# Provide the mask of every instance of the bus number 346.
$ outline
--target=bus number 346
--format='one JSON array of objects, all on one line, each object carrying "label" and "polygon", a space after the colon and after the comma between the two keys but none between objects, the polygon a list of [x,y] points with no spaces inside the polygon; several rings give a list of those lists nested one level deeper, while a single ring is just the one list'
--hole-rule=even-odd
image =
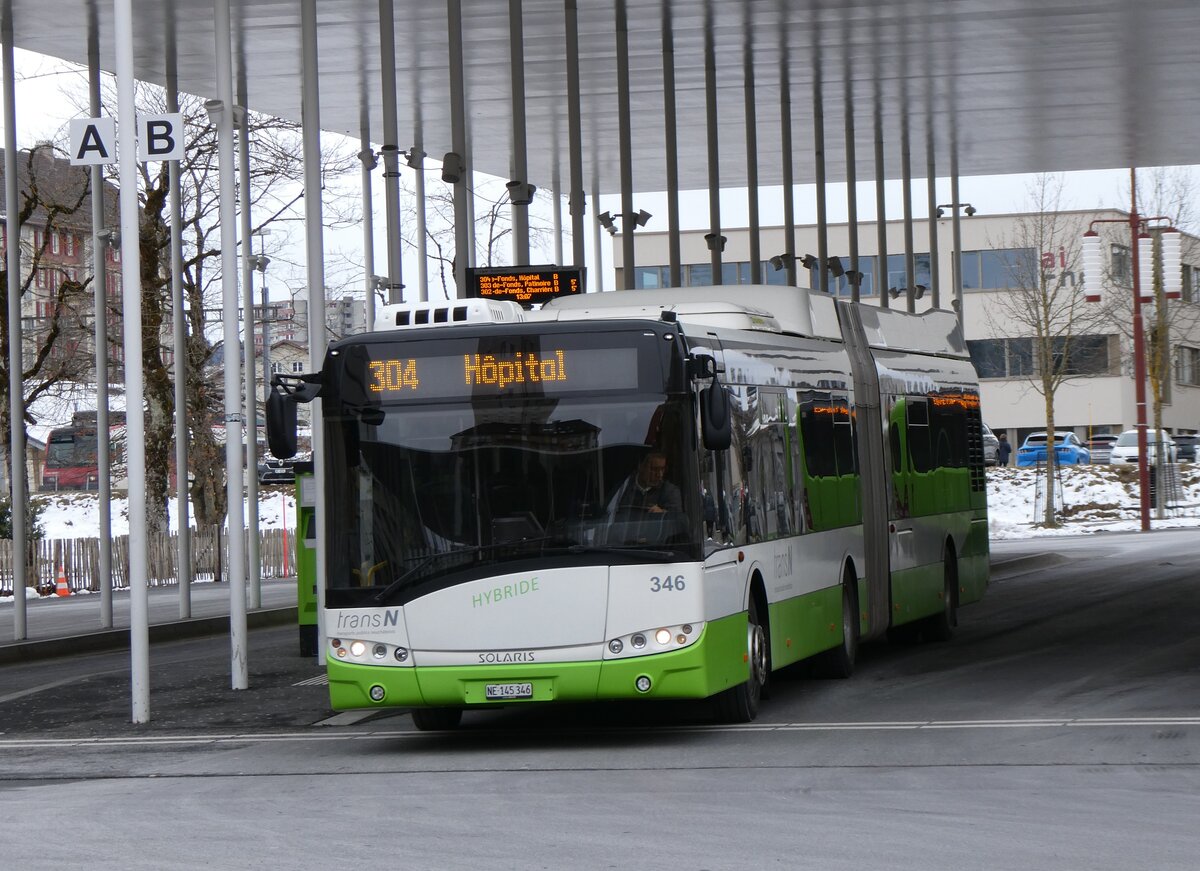
[{"label": "bus number 346", "polygon": [[686,584],[685,580],[682,575],[674,576],[669,575],[661,578],[657,577],[650,577],[651,587],[651,592],[672,591],[684,591]]}]

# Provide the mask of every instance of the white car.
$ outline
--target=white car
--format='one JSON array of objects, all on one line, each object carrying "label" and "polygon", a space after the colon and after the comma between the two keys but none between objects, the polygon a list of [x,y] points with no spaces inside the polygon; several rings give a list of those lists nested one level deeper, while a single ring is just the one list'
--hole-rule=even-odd
[{"label": "white car", "polygon": [[[1109,462],[1115,465],[1126,464],[1138,464],[1138,430],[1123,431],[1113,444]],[[1164,461],[1171,463],[1177,462],[1177,446],[1169,434],[1163,433],[1159,435],[1156,430],[1146,429],[1147,451],[1147,461],[1151,464],[1157,463],[1156,443],[1162,442],[1164,446]]]}]

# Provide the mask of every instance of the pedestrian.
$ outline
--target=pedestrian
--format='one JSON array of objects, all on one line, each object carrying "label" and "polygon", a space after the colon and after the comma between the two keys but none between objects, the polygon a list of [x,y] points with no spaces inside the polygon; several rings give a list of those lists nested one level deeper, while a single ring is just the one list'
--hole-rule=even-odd
[{"label": "pedestrian", "polygon": [[997,456],[997,464],[1003,467],[1008,465],[1011,454],[1011,446],[1006,437],[1006,433],[1000,433],[998,437]]}]

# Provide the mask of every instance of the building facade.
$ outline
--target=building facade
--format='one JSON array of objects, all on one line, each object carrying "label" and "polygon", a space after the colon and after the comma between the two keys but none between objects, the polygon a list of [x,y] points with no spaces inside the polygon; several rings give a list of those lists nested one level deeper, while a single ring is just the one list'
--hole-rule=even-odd
[{"label": "building facade", "polygon": [[[1113,210],[1055,212],[1051,215],[1014,214],[960,217],[964,334],[980,377],[985,422],[1018,445],[1027,433],[1045,429],[1046,404],[1040,391],[1040,335],[1050,337],[1050,351],[1064,376],[1054,393],[1056,428],[1073,430],[1081,437],[1133,428],[1136,418],[1132,329],[1132,268],[1128,214]],[[1200,431],[1200,239],[1183,233],[1182,299],[1156,301],[1153,287],[1161,285],[1161,264],[1143,293],[1142,311],[1147,345],[1167,350],[1152,362],[1161,388],[1163,428],[1176,433]],[[875,223],[859,224],[857,270],[851,265],[849,227],[832,223],[826,230],[831,269],[828,292],[849,299],[853,272],[861,272],[860,297],[867,304],[880,304],[880,287],[891,307],[907,307],[909,282],[903,222],[893,220],[887,227],[887,280],[879,281],[877,233]],[[933,247],[928,220],[913,223],[913,308],[953,307],[954,270],[951,218],[937,219]],[[668,234],[637,230],[635,237],[634,287],[666,287],[670,279]],[[680,234],[683,286],[713,284],[713,267],[703,229]],[[749,230],[727,230],[721,265],[722,284],[752,284]],[[787,284],[785,228],[771,227],[760,230],[759,280],[766,284]],[[1099,302],[1085,301],[1080,245],[1090,227],[1104,239],[1103,294]],[[799,285],[817,287],[817,226],[797,226],[794,247]],[[617,287],[625,286],[621,244],[613,244]],[[1153,425],[1153,385],[1147,384],[1148,420]],[[1035,310],[1040,307],[1050,313],[1044,320]],[[1151,338],[1166,336],[1157,346]]]}]

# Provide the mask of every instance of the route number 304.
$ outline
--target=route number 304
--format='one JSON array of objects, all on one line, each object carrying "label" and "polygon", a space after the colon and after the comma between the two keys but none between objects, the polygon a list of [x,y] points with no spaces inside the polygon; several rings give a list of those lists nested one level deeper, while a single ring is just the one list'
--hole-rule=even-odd
[{"label": "route number 304", "polygon": [[683,591],[686,586],[685,578],[681,575],[673,576],[669,575],[660,578],[656,576],[650,578],[651,587],[650,588],[651,592],[672,591]]}]

